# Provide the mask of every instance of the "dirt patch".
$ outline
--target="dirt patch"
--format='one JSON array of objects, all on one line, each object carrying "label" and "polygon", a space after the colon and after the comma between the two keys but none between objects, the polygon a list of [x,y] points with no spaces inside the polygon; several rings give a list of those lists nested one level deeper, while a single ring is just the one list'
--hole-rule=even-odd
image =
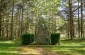
[{"label": "dirt patch", "polygon": [[55,52],[47,51],[46,49],[39,47],[40,48],[36,47],[18,47],[17,50],[18,51],[20,55],[61,55]]}]

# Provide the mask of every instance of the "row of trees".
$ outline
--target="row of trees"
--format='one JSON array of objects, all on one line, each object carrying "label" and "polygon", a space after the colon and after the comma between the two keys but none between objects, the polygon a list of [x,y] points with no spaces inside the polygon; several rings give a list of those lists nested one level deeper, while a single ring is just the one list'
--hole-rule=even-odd
[{"label": "row of trees", "polygon": [[[84,33],[83,29],[84,29],[83,23],[84,25],[83,18],[83,14],[82,9],[83,11],[83,5],[84,5],[82,1],[83,0],[78,0],[78,6],[77,6],[78,8],[74,10],[73,9],[73,0],[68,0],[68,5],[67,5],[69,9],[67,10],[68,16],[68,21],[65,20],[62,25],[59,23],[61,20],[58,9],[58,7],[60,4],[60,0],[51,0],[53,1],[47,0],[0,0],[0,39],[10,39],[10,40],[19,38],[22,34],[27,33],[32,33],[37,37],[34,39],[38,41],[36,42],[40,42],[41,40],[41,42],[45,41],[45,43],[47,39],[49,40],[50,42],[50,38],[49,37],[51,33],[54,33],[60,30],[61,30],[61,28],[65,30],[63,32],[64,33],[69,34],[68,35],[68,36],[71,40],[72,39],[75,37],[75,17],[73,16],[74,14],[73,12],[77,10],[78,10],[78,20],[77,18],[78,26],[77,24],[78,30],[78,34],[77,34],[80,38],[84,37]],[[67,24],[64,22],[68,22],[68,25],[64,25]],[[81,10],[81,17],[80,14],[80,8]],[[64,28],[63,27],[65,26],[67,26]],[[57,20],[60,19],[60,21]],[[67,30],[67,33],[66,32],[66,30]],[[81,6],[80,4],[81,2]],[[65,28],[68,27],[66,28],[68,29],[66,29]],[[46,40],[45,38],[47,38]]]},{"label": "row of trees", "polygon": [[75,28],[74,21],[75,23],[74,18],[75,20],[74,13],[75,11],[78,10],[77,15],[78,13],[78,19],[77,20],[78,24],[77,28],[78,27],[77,31],[78,30],[77,34],[78,32],[77,36],[79,36],[79,38],[83,38],[84,36],[84,28],[83,30],[84,26],[84,20],[83,22],[84,19],[83,14],[84,16],[83,11],[84,3],[83,5],[84,1],[80,0],[77,0],[78,4],[77,9],[75,9],[74,11],[73,8],[75,6],[71,6],[73,5],[72,1],[73,3],[73,0],[69,0],[69,13],[68,18],[69,16],[68,21],[68,35],[70,38],[71,39],[75,38],[75,31],[74,26]]},{"label": "row of trees", "polygon": [[[44,32],[42,34],[45,32],[46,34],[46,29],[48,30],[49,28],[50,32],[50,33],[55,32],[56,28],[56,21],[55,23],[57,16],[56,18],[57,10],[57,6],[59,5],[59,1],[57,0],[50,1],[48,0],[42,0],[44,1],[40,0],[18,0],[20,1],[14,0],[9,1],[11,0],[0,0],[0,39],[8,39],[12,40],[12,39],[20,37],[22,34],[27,33],[29,32],[35,34],[38,38],[39,33],[41,36],[41,31],[40,33],[39,29],[43,30],[44,28]],[[3,16],[2,14],[3,12]],[[48,36],[48,33],[47,34]]]}]

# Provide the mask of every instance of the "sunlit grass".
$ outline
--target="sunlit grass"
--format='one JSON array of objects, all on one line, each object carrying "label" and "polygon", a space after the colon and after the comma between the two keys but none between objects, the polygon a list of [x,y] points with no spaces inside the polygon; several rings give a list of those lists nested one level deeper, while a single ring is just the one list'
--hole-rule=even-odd
[{"label": "sunlit grass", "polygon": [[[79,39],[75,40],[62,40],[60,41],[60,45],[55,45],[57,46],[53,45],[43,45],[45,46],[39,45],[40,46],[36,45],[30,45],[26,46],[29,47],[32,48],[30,47],[36,48],[40,48],[38,47],[46,49],[47,51],[51,51],[62,54],[63,55],[85,55],[85,40],[79,40],[81,39],[77,40]],[[20,41],[0,41],[0,55],[19,55],[19,50],[16,49],[19,47],[21,47]]]},{"label": "sunlit grass", "polygon": [[62,40],[60,45],[59,46],[55,46],[51,47],[53,46],[47,48],[48,50],[60,53],[64,55],[85,55],[85,40]]},{"label": "sunlit grass", "polygon": [[7,43],[14,44],[14,42],[12,41],[0,41],[0,43]]},{"label": "sunlit grass", "polygon": [[15,49],[18,47],[18,43],[17,45],[14,41],[0,41],[0,55],[18,55],[18,51]]}]

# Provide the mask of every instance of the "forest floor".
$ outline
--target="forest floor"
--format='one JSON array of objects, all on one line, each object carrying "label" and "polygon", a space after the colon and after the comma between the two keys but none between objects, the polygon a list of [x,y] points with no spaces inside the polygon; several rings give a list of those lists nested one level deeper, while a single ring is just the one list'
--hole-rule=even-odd
[{"label": "forest floor", "polygon": [[62,40],[60,43],[60,45],[34,45],[22,46],[20,42],[18,41],[0,41],[0,55],[85,55],[85,38],[84,40],[82,39],[83,40],[78,39],[76,40]]}]

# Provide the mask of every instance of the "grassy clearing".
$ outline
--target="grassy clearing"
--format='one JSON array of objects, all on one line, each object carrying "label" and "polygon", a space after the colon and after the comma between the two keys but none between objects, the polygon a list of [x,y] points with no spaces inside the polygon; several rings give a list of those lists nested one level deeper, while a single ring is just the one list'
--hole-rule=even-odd
[{"label": "grassy clearing", "polygon": [[52,45],[50,46],[46,45],[48,46],[43,45],[45,46],[40,45],[42,46],[34,45],[30,46],[32,45],[29,46],[21,46],[20,42],[18,41],[19,42],[15,41],[0,41],[0,55],[19,55],[19,51],[20,51],[22,50],[17,50],[18,47],[22,47],[20,48],[25,47],[26,47],[25,51],[28,47],[28,49],[33,48],[34,49],[39,48],[46,49],[44,50],[49,52],[48,53],[52,51],[53,52],[63,55],[85,55],[85,39],[83,40],[62,40],[60,44],[61,45],[56,46],[58,45],[54,46]]}]

